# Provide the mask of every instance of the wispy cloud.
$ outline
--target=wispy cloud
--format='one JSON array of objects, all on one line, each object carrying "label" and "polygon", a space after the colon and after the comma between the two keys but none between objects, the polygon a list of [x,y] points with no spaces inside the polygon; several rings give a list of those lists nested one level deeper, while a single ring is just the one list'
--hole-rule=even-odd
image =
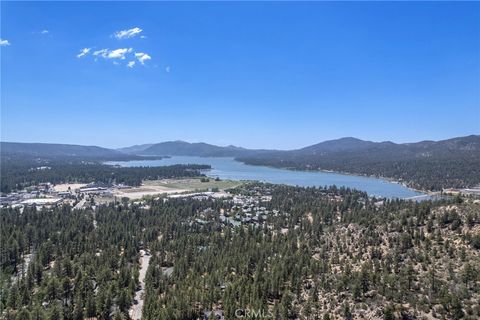
[{"label": "wispy cloud", "polygon": [[52,37],[50,30],[46,29],[43,29],[38,31],[39,30],[32,31],[32,34],[43,36],[47,36]]},{"label": "wispy cloud", "polygon": [[170,66],[166,66],[165,69],[166,72],[169,73],[170,73],[170,68],[171,70]]},{"label": "wispy cloud", "polygon": [[9,46],[10,44],[10,42],[8,40],[4,39],[0,39],[0,46]]},{"label": "wispy cloud", "polygon": [[102,50],[97,50],[93,52],[93,55],[96,56],[100,56],[104,58],[107,58],[108,54],[108,49],[100,49]]},{"label": "wispy cloud", "polygon": [[77,58],[80,58],[86,55],[90,52],[91,48],[85,48],[81,49],[81,50],[79,54],[77,54]]},{"label": "wispy cloud", "polygon": [[[118,65],[119,61],[128,59],[128,61],[125,65],[129,68],[134,68],[137,64],[137,62],[144,65],[147,60],[152,60],[151,56],[146,53],[142,52],[135,52],[133,48],[123,48],[113,49],[103,48],[105,49],[94,50],[91,54],[95,61],[98,61],[99,58],[102,58],[106,60],[112,60],[112,63]],[[77,56],[79,58],[89,54],[92,48],[83,48]]]},{"label": "wispy cloud", "polygon": [[151,60],[151,58],[148,54],[140,52],[136,53],[135,52],[135,56],[142,65],[146,62],[144,61]]},{"label": "wispy cloud", "polygon": [[107,59],[119,59],[123,60],[125,59],[127,54],[131,53],[133,50],[133,48],[121,48],[112,50],[107,49],[103,49],[97,50],[92,53],[93,56],[101,57]]},{"label": "wispy cloud", "polygon": [[119,48],[121,49],[116,49],[108,52],[108,56],[106,56],[110,59],[120,59],[124,60],[126,54],[131,52],[134,50],[131,48]]},{"label": "wispy cloud", "polygon": [[[95,62],[99,60],[98,59],[102,58],[106,60],[112,60],[112,64],[118,65],[121,60],[127,60],[125,66],[129,68],[134,68],[137,64],[145,65],[146,61],[151,60],[151,56],[147,53],[134,51],[134,49],[130,47],[131,48],[124,48],[112,49],[106,48],[95,50],[93,52],[92,48],[86,48],[80,49],[80,51],[77,55],[78,58],[91,54]],[[111,36],[119,39],[125,39],[132,38],[139,35],[143,30],[137,26],[133,28],[124,30],[117,31]],[[143,35],[140,35],[139,38],[147,38]]]},{"label": "wispy cloud", "polygon": [[134,37],[139,34],[143,31],[141,28],[135,27],[130,29],[118,31],[114,33],[114,37],[118,39],[126,39]]}]

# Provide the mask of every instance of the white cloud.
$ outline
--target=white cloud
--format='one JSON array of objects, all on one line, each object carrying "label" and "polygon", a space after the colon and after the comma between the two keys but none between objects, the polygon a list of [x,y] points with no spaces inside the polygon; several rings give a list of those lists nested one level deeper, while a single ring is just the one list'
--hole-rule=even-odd
[{"label": "white cloud", "polygon": [[121,48],[119,49],[113,50],[109,52],[107,57],[110,59],[125,59],[125,55],[128,53],[132,52],[133,49],[131,48]]},{"label": "white cloud", "polygon": [[139,52],[140,53],[135,53],[135,56],[142,65],[145,63],[145,61],[150,60],[151,60],[151,58],[148,54]]},{"label": "white cloud", "polygon": [[8,40],[4,39],[0,39],[0,46],[9,46],[10,44],[10,42]]},{"label": "white cloud", "polygon": [[166,66],[165,70],[168,74],[170,71],[170,66]]},{"label": "white cloud", "polygon": [[114,37],[118,39],[126,39],[134,37],[143,31],[143,30],[137,27],[135,27],[131,29],[118,31],[114,33]]},{"label": "white cloud", "polygon": [[108,54],[108,49],[100,49],[102,50],[97,50],[93,52],[93,55],[96,56],[100,56],[104,58],[107,58]]},{"label": "white cloud", "polygon": [[43,30],[39,33],[44,34],[49,34],[49,30],[45,30],[47,29]]},{"label": "white cloud", "polygon": [[91,48],[83,48],[77,56],[77,58],[80,58],[86,55],[90,52]]},{"label": "white cloud", "polygon": [[123,60],[125,59],[127,54],[132,52],[134,48],[121,48],[113,50],[105,49],[101,49],[93,52],[92,55],[102,57],[106,59],[119,59]]},{"label": "white cloud", "polygon": [[[91,53],[95,61],[98,61],[99,57],[108,60],[112,59],[113,64],[119,65],[118,60],[123,60],[128,59],[126,66],[129,68],[134,68],[137,64],[137,62],[144,65],[147,60],[151,60],[151,56],[146,53],[140,52],[134,52],[134,48],[120,48],[112,50],[105,48],[106,49],[101,49],[94,51]],[[81,53],[78,56],[82,55],[85,50],[88,49],[90,52],[90,48],[81,49]]]}]

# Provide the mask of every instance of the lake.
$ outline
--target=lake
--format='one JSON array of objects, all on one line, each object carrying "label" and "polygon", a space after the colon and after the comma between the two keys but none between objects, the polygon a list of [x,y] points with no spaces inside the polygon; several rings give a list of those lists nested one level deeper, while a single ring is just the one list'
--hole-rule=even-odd
[{"label": "lake", "polygon": [[220,179],[243,180],[256,180],[271,183],[304,186],[328,186],[332,185],[343,186],[360,190],[365,191],[370,195],[392,198],[407,198],[421,195],[423,194],[399,184],[381,179],[369,177],[317,171],[298,171],[260,166],[247,165],[243,163],[236,161],[232,158],[212,157],[172,156],[174,157],[157,160],[119,161],[110,161],[105,164],[118,165],[126,167],[151,166],[161,166],[177,164],[206,164],[211,166],[212,170],[206,170],[205,175],[212,177],[219,177]]}]

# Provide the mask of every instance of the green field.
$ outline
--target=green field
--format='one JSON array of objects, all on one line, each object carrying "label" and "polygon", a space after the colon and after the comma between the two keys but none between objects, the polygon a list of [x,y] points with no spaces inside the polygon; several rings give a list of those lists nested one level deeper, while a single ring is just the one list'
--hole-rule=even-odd
[{"label": "green field", "polygon": [[197,178],[173,179],[154,180],[150,181],[144,181],[144,186],[161,187],[172,189],[176,189],[194,191],[200,191],[213,189],[224,190],[237,187],[245,183],[241,181],[225,180],[215,181],[215,178],[207,178],[210,180],[207,182],[202,182],[202,177]]}]

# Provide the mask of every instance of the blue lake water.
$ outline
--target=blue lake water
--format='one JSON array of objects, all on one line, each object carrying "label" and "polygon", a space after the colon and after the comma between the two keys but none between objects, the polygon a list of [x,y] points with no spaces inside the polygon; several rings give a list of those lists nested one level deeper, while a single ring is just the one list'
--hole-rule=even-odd
[{"label": "blue lake water", "polygon": [[212,170],[206,170],[205,175],[212,177],[219,177],[220,179],[243,180],[255,180],[278,184],[282,184],[304,186],[328,186],[332,185],[349,187],[364,191],[371,195],[392,198],[407,198],[421,195],[423,194],[399,184],[380,179],[368,177],[317,171],[298,171],[260,166],[246,165],[231,158],[176,156],[159,160],[117,161],[106,162],[106,164],[117,165],[127,167],[150,166],[161,166],[177,164],[206,164],[211,166]]}]

